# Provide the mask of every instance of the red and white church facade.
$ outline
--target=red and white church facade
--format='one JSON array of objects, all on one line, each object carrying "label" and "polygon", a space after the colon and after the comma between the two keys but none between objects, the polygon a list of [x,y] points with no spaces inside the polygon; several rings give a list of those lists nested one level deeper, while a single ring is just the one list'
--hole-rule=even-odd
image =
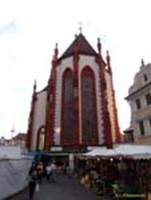
[{"label": "red and white church facade", "polygon": [[56,45],[52,62],[51,71],[47,86],[42,91],[36,91],[36,83],[34,84],[33,91],[30,114],[29,117],[27,137],[27,148],[30,150],[39,150],[50,151],[56,148],[62,151],[67,150],[78,150],[92,146],[107,146],[108,148],[112,148],[112,143],[120,143],[120,133],[118,121],[114,87],[109,53],[107,52],[106,60],[103,59],[101,52],[101,44],[98,38],[97,51],[91,46],[83,34],[81,33],[76,36],[74,40],[64,53],[60,57],[58,51],[58,46]]}]

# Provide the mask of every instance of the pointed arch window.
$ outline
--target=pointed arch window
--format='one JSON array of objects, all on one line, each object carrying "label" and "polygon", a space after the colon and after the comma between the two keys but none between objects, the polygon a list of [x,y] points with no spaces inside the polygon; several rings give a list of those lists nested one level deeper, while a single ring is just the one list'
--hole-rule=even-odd
[{"label": "pointed arch window", "polygon": [[45,134],[45,130],[44,126],[42,126],[38,129],[37,136],[37,150],[43,150],[44,148],[44,142]]},{"label": "pointed arch window", "polygon": [[83,143],[96,144],[97,140],[97,122],[96,105],[96,101],[95,82],[95,77],[94,73],[91,69],[91,68],[87,66],[87,67],[84,68],[82,72],[81,82],[82,86],[82,137]]},{"label": "pointed arch window", "polygon": [[68,69],[64,72],[63,79],[63,96],[62,113],[62,120],[63,140],[65,143],[69,143],[71,142],[73,137],[72,138],[72,133],[73,115],[72,103],[73,97],[73,78],[72,71],[69,69]]}]

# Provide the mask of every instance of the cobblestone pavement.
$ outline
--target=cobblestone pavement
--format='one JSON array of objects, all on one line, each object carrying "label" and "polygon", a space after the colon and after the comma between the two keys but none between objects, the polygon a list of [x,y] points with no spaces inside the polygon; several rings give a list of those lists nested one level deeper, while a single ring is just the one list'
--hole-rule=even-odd
[{"label": "cobblestone pavement", "polygon": [[[57,179],[56,183],[47,182],[46,180],[43,180],[43,182],[40,186],[40,190],[37,192],[35,192],[34,200],[103,200],[104,198],[97,196],[91,192],[87,191],[79,184],[78,180],[74,178],[70,178],[64,175],[59,174],[57,177]],[[23,192],[14,197],[10,198],[10,200],[29,200],[28,197],[28,189],[25,189]]]}]

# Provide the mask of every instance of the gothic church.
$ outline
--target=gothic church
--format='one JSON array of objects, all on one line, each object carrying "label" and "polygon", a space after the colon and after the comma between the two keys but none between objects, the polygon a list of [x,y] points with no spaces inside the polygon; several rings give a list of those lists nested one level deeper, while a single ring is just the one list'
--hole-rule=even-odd
[{"label": "gothic church", "polygon": [[86,149],[91,146],[107,146],[107,148],[112,148],[112,143],[120,143],[120,133],[118,121],[115,94],[113,83],[112,71],[110,57],[108,51],[105,60],[103,59],[101,51],[101,44],[99,38],[97,44],[97,51],[93,48],[82,33],[77,34],[74,40],[64,53],[60,57],[58,51],[58,46],[56,45],[52,62],[51,71],[47,86],[42,91],[36,91],[36,83],[34,84],[28,125],[27,140],[27,148],[30,150],[42,150],[50,152],[54,149],[61,151],[68,149],[70,151]]}]

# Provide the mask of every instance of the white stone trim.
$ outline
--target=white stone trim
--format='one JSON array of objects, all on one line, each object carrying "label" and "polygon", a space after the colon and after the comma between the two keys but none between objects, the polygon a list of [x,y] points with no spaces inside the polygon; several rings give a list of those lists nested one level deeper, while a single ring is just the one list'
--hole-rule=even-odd
[{"label": "white stone trim", "polygon": [[66,59],[65,59],[60,63],[61,64],[57,66],[56,71],[56,97],[55,114],[55,121],[54,126],[55,142],[54,140],[55,145],[60,145],[61,141],[61,118],[62,108],[62,104],[61,106],[62,102],[61,100],[62,98],[62,78],[63,74],[65,71],[65,70],[69,68],[69,69],[73,70],[73,58],[71,57]]},{"label": "white stone trim", "polygon": [[45,125],[46,109],[46,103],[47,91],[44,91],[38,94],[37,95],[37,99],[35,103],[34,113],[33,126],[32,134],[31,145],[31,149],[34,150],[36,149],[37,141],[38,137],[37,139],[37,134],[40,127]]},{"label": "white stone trim", "polygon": [[[80,55],[79,64],[79,87],[81,87],[81,73],[84,67],[86,66],[90,66],[93,71],[95,75],[96,91],[96,99],[97,113],[98,125],[97,123],[98,128],[99,142],[99,144],[103,144],[104,143],[104,139],[102,121],[102,116],[101,99],[100,83],[99,74],[99,67],[97,63],[95,61],[95,57],[89,56]],[[80,137],[80,145],[82,142],[82,124],[81,109],[81,90],[79,90],[79,109],[80,125],[79,129]]]}]

